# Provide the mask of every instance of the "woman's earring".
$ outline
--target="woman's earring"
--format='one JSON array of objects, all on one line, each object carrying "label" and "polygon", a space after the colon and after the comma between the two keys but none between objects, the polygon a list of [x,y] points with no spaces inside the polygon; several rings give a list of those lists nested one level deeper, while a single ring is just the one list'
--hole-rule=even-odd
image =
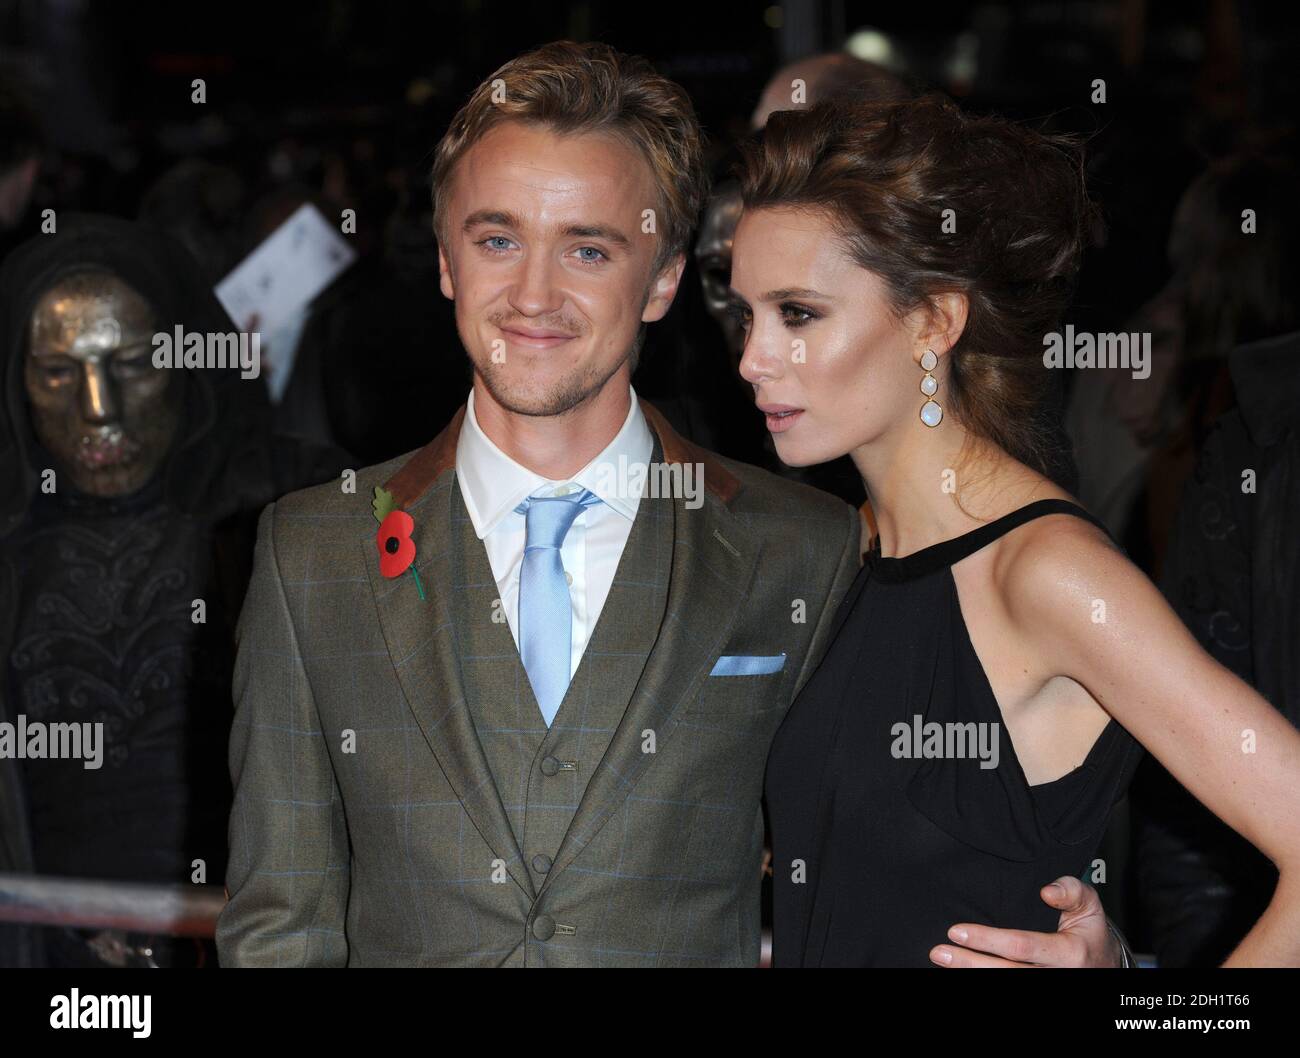
[{"label": "woman's earring", "polygon": [[941,423],[943,412],[941,406],[933,399],[933,395],[937,392],[938,384],[936,379],[931,373],[937,365],[937,357],[933,350],[927,349],[921,358],[920,365],[926,373],[920,383],[921,392],[929,398],[922,406],[920,410],[920,417],[922,422],[929,427],[936,427]]}]

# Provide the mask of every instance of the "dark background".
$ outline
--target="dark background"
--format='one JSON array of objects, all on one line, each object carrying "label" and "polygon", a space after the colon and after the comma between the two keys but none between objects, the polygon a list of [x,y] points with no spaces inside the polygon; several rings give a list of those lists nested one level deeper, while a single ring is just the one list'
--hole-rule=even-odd
[{"label": "dark background", "polygon": [[[1289,4],[1256,4],[1226,0],[1088,0],[1002,4],[931,0],[912,4],[806,0],[781,4],[638,3],[621,0],[512,4],[475,0],[456,2],[185,3],[0,0],[0,87],[29,111],[32,121],[0,128],[0,173],[34,135],[42,165],[27,209],[0,238],[0,255],[34,230],[42,209],[94,211],[135,218],[158,179],[187,159],[215,163],[235,178],[212,223],[227,237],[207,263],[214,281],[256,243],[255,207],[289,188],[358,214],[357,248],[389,278],[402,327],[370,327],[386,342],[398,332],[406,343],[394,356],[434,367],[411,374],[411,406],[391,409],[410,430],[385,437],[383,450],[362,450],[361,434],[333,438],[369,463],[427,441],[461,400],[468,380],[449,308],[436,289],[436,250],[430,226],[428,172],[435,143],[467,94],[509,58],[552,39],[600,40],[644,56],[688,91],[710,138],[710,165],[721,178],[766,82],[784,63],[843,48],[947,92],[973,110],[992,110],[1086,138],[1089,190],[1103,210],[1108,234],[1086,260],[1070,320],[1093,331],[1118,331],[1170,278],[1167,250],[1174,207],[1206,163],[1262,141],[1293,157],[1289,128],[1300,103],[1296,72],[1300,38]],[[689,270],[670,318],[653,330],[636,380],[638,391],[675,409],[675,423],[728,454],[744,456],[726,429],[690,429],[691,397],[709,397],[728,369],[721,331],[702,309],[696,274]],[[1200,417],[1189,432],[1186,414],[1151,443],[1159,488],[1143,492],[1120,531],[1133,559],[1156,578],[1178,488],[1192,467],[1198,426],[1211,414],[1183,393],[1182,409]],[[1221,364],[1198,367],[1191,383],[1210,393]],[[842,476],[826,485],[856,503],[861,486]],[[1115,917],[1126,917],[1120,885],[1105,894]],[[194,78],[206,80],[206,104],[190,101]],[[1107,82],[1107,103],[1090,101],[1097,78]],[[1141,944],[1141,921],[1125,923]]]}]

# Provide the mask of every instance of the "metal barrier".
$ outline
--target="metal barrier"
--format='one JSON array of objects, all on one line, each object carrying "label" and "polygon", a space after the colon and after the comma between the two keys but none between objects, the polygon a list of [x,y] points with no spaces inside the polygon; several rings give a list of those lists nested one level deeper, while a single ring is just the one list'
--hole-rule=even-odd
[{"label": "metal barrier", "polygon": [[190,937],[213,937],[217,917],[226,900],[223,887],[210,885],[161,885],[0,873],[0,922],[110,929]]},{"label": "metal barrier", "polygon": [[[152,885],[0,873],[0,922],[96,928],[191,937],[213,938],[217,916],[226,902],[224,888],[211,885]],[[771,966],[771,933],[763,929],[760,967]],[[1138,955],[1141,967],[1156,966],[1154,955]]]}]

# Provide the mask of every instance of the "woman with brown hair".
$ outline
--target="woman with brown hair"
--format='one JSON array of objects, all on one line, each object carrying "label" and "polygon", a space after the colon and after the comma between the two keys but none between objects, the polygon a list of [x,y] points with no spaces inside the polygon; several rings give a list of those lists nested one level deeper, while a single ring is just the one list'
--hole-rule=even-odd
[{"label": "woman with brown hair", "polygon": [[862,474],[879,532],[839,613],[828,653],[790,711],[770,750],[766,783],[774,844],[776,965],[1006,965],[944,944],[946,937],[967,946],[981,923],[1045,932],[1057,924],[1039,889],[1059,876],[1106,877],[1095,855],[1111,808],[1124,793],[1144,745],[1203,802],[1279,864],[1280,880],[1272,903],[1228,963],[1300,964],[1300,813],[1295,812],[1300,736],[1248,686],[1202,652],[1154,588],[1052,476],[1060,463],[1045,399],[1052,379],[1044,351],[1055,343],[1092,216],[1073,144],[994,118],[970,117],[939,97],[889,104],[834,104],[775,114],[742,167],[744,213],[736,234],[732,279],[735,313],[747,333],[741,366],[783,461],[800,467],[849,454]]}]

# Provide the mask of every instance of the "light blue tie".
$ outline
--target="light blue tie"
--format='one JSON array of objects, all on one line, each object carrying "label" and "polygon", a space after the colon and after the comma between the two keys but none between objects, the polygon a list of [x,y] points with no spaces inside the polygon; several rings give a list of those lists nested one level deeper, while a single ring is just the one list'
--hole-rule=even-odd
[{"label": "light blue tie", "polygon": [[572,618],[571,600],[559,549],[572,524],[585,508],[602,502],[595,494],[586,489],[568,496],[529,497],[514,509],[526,515],[526,539],[521,573],[519,601],[519,643],[522,660],[544,719],[549,729],[570,683]]}]

